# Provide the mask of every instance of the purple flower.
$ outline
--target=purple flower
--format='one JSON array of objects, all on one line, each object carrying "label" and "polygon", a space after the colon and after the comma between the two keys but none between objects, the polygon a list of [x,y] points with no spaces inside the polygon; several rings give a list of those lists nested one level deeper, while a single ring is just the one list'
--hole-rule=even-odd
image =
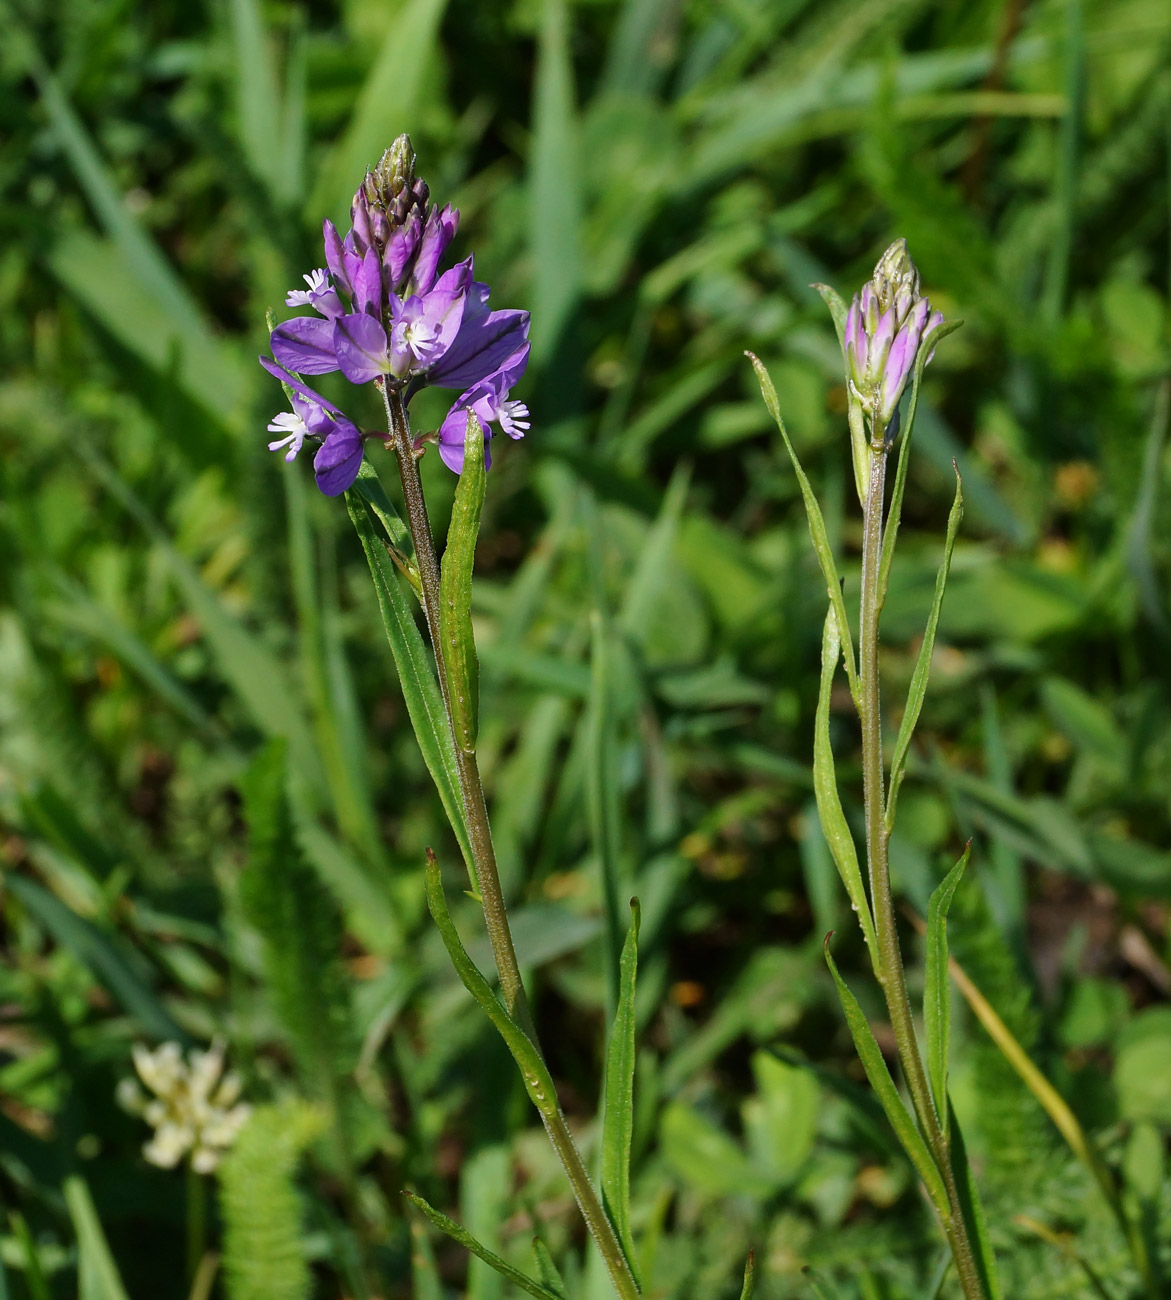
[{"label": "purple flower", "polygon": [[[931,311],[929,300],[921,295],[919,275],[907,251],[905,240],[900,239],[890,246],[876,265],[874,276],[853,299],[846,318],[843,341],[849,385],[853,396],[862,402],[873,431],[878,429],[889,439],[895,428],[898,403],[913,372],[922,345],[943,321],[942,313]],[[926,353],[929,362],[933,354],[933,348]]]},{"label": "purple flower", "polygon": [[344,492],[356,478],[363,456],[363,436],[360,430],[335,407],[308,387],[295,375],[261,356],[260,363],[291,390],[293,411],[279,413],[268,425],[268,431],[282,435],[268,444],[270,450],[287,450],[284,458],[288,463],[295,459],[307,438],[322,441],[314,460],[314,468],[319,488],[325,495],[334,496]]},{"label": "purple flower", "polygon": [[[330,220],[323,223],[324,267],[303,276],[307,288],[290,291],[285,303],[314,312],[282,322],[272,330],[271,348],[277,364],[265,363],[297,393],[293,411],[274,420],[269,431],[283,435],[275,444],[294,457],[307,436],[324,438],[315,462],[321,488],[332,495],[350,485],[361,461],[362,435],[343,416],[303,386],[298,376],[342,372],[352,384],[373,383],[409,398],[419,388],[430,385],[463,390],[444,425],[445,431],[469,408],[475,409],[486,429],[493,422],[517,438],[529,428],[527,408],[507,396],[527,365],[529,313],[518,310],[490,310],[488,285],[474,281],[471,257],[440,274],[440,263],[458,229],[459,213],[449,206],[430,205],[428,186],[414,175],[414,155],[407,137],[401,136],[366,176],[351,205],[351,227],[343,237]],[[452,434],[441,431],[440,446],[444,461],[458,470],[463,454],[462,424],[457,455],[451,451]]]},{"label": "purple flower", "polygon": [[444,463],[457,474],[463,470],[467,409],[473,410],[485,434],[485,466],[490,468],[490,456],[487,444],[493,433],[492,426],[499,425],[502,431],[515,440],[523,437],[530,427],[529,410],[523,402],[509,399],[510,388],[523,372],[527,362],[529,347],[527,341],[509,364],[493,375],[476,383],[457,398],[440,428],[438,436],[439,453]]}]

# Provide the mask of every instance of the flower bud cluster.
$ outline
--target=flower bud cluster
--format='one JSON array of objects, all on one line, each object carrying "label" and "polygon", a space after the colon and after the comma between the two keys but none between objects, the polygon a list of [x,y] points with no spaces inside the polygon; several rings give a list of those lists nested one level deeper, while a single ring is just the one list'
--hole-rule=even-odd
[{"label": "flower bud cluster", "polygon": [[872,436],[876,439],[892,434],[899,401],[914,370],[920,348],[944,319],[940,311],[932,312],[929,300],[921,295],[919,274],[908,253],[905,240],[899,239],[889,247],[877,264],[872,278],[853,299],[845,321],[844,346],[851,393],[861,402],[869,418]]}]

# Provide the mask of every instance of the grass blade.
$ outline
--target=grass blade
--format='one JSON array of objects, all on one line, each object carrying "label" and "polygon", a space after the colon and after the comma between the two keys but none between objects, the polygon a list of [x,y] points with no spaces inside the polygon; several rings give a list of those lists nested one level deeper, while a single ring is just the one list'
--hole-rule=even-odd
[{"label": "grass blade", "polygon": [[79,1175],[70,1175],[63,1183],[63,1192],[77,1238],[78,1248],[79,1300],[129,1300],[106,1239],[88,1187]]},{"label": "grass blade", "polygon": [[630,1165],[634,1120],[634,1078],[636,1058],[635,1025],[635,997],[638,959],[637,952],[641,915],[638,899],[631,899],[631,924],[621,953],[618,1003],[609,1038],[605,1076],[601,1147],[601,1182],[604,1205],[613,1223],[635,1279],[639,1281],[630,1223]]},{"label": "grass blade", "polygon": [[860,699],[852,639],[841,586],[821,509],[789,437],[781,413],[774,385],[764,365],[754,353],[745,352],[755,370],[765,404],[777,425],[798,479],[815,551],[826,583],[827,595],[834,611],[843,651],[843,659],[852,696],[856,702]]},{"label": "grass blade", "polygon": [[282,109],[273,54],[266,32],[258,0],[229,0],[235,59],[235,75],[236,125],[244,155],[254,175],[262,181],[273,197],[288,198],[288,185],[283,172],[284,156],[281,139]]},{"label": "grass blade", "polygon": [[499,1273],[506,1279],[538,1300],[562,1300],[559,1295],[515,1268],[480,1242],[459,1224],[429,1204],[424,1198],[410,1191],[403,1191],[404,1197],[437,1227]]},{"label": "grass blade", "polygon": [[885,820],[888,833],[893,826],[898,795],[905,774],[907,754],[925,697],[942,604],[958,527],[963,515],[962,485],[957,469],[955,495],[948,519],[943,560],[938,571],[933,599],[921,645],[912,674],[906,706],[900,725],[890,769],[890,788],[888,793]]},{"label": "grass blade", "polygon": [[565,0],[544,0],[533,107],[531,242],[534,270],[532,313],[537,326],[534,336],[534,358],[545,362],[556,350],[579,295],[581,277],[579,168],[577,164],[577,131],[572,68],[569,51],[569,22]]},{"label": "grass blade", "polygon": [[755,1289],[755,1252],[750,1250],[747,1257],[744,1271],[742,1288],[740,1300],[752,1300]]},{"label": "grass blade", "polygon": [[145,984],[119,949],[120,945],[114,937],[104,934],[89,921],[79,916],[36,882],[24,876],[9,872],[4,879],[5,889],[18,899],[46,928],[60,945],[74,954],[137,1022],[143,1033],[155,1040],[184,1040],[185,1036],[152,990]]},{"label": "grass blade", "polygon": [[841,803],[830,736],[829,719],[833,677],[840,657],[840,643],[834,611],[830,608],[826,615],[823,632],[820,685],[815,721],[813,771],[815,798],[824,837],[863,932],[872,961],[877,969],[879,953],[874,923],[855,843]]},{"label": "grass blade", "polygon": [[865,1072],[900,1142],[923,1182],[930,1198],[943,1222],[948,1222],[950,1212],[943,1179],[913,1118],[901,1099],[862,1009],[842,978],[832,957],[827,936],[824,949],[826,960],[835,983],[851,1035]]},{"label": "grass blade", "polygon": [[586,778],[587,812],[592,844],[600,867],[605,921],[605,975],[607,1016],[612,1014],[617,1005],[619,956],[622,945],[619,894],[619,867],[621,811],[616,778],[615,703],[612,682],[613,655],[608,626],[603,614],[595,608],[591,615],[591,679],[589,701],[585,721],[587,773]]},{"label": "grass blade", "polygon": [[467,415],[464,464],[457,484],[445,552],[443,556],[440,587],[440,651],[445,667],[452,723],[457,742],[464,753],[475,753],[478,719],[479,674],[471,612],[472,581],[475,553],[486,489],[485,448],[483,431],[474,413],[470,409]]},{"label": "grass blade", "polygon": [[540,1237],[533,1238],[532,1247],[539,1281],[544,1288],[562,1300],[568,1300],[568,1293],[563,1279],[546,1245]]},{"label": "grass blade", "polygon": [[927,1068],[938,1112],[947,1133],[949,1110],[947,1095],[947,1080],[950,1039],[950,993],[946,920],[952,899],[970,859],[971,845],[969,840],[962,856],[931,895],[928,912],[924,1010]]},{"label": "grass blade", "polygon": [[384,625],[408,711],[424,761],[428,767],[453,830],[470,873],[472,860],[457,772],[455,750],[433,664],[415,620],[414,608],[402,585],[384,539],[380,537],[365,501],[352,489],[346,493],[347,508],[366,555],[371,572]]}]

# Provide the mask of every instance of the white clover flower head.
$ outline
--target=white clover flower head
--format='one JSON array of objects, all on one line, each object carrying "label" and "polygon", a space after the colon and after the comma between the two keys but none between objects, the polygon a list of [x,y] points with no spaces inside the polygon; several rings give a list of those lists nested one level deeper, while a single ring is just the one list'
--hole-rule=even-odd
[{"label": "white clover flower head", "polygon": [[224,1073],[224,1046],[218,1039],[206,1051],[192,1051],[185,1062],[180,1045],[170,1041],[151,1051],[139,1044],[132,1049],[137,1076],[153,1096],[147,1095],[132,1076],[120,1081],[115,1096],[124,1109],[143,1118],[155,1131],[152,1137],[144,1146],[143,1153],[148,1162],[164,1168],[173,1168],[188,1154],[194,1171],[207,1174],[215,1170],[223,1154],[230,1148],[252,1112],[250,1105],[238,1102],[242,1082],[234,1073]]}]

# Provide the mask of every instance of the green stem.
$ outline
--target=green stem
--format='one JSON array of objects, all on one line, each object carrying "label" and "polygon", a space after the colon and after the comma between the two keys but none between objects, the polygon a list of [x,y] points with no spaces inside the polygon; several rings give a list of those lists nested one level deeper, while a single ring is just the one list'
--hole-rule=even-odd
[{"label": "green stem", "polygon": [[966,1300],[986,1300],[966,1227],[951,1160],[950,1145],[937,1113],[918,1045],[902,959],[889,872],[888,834],[884,814],[884,780],[878,658],[879,620],[883,601],[880,585],[887,452],[884,444],[870,449],[869,480],[865,502],[860,614],[859,675],[865,826],[871,894],[877,940],[874,967],[884,995],[900,1059],[918,1121],[944,1181],[951,1213],[944,1226]]},{"label": "green stem", "polygon": [[[485,797],[475,754],[463,751],[456,737],[449,702],[449,689],[442,655],[436,654],[437,669],[457,762],[457,769],[472,855],[472,867],[506,1007],[510,1017],[541,1052],[517,959],[492,840]],[[392,448],[397,456],[403,487],[405,511],[419,569],[423,609],[432,646],[440,646],[440,569],[406,411],[400,394],[381,384]],[[590,1179],[563,1113],[554,1095],[539,1109],[547,1134],[570,1183],[589,1230],[600,1251],[620,1300],[639,1300],[639,1292],[620,1242]]]}]

